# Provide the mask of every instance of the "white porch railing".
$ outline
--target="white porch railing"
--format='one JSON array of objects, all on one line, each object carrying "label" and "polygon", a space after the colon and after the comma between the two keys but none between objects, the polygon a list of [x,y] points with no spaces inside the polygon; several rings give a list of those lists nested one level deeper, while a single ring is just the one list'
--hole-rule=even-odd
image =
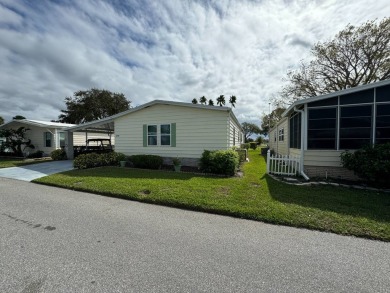
[{"label": "white porch railing", "polygon": [[267,155],[267,174],[273,174],[280,175],[293,176],[299,174],[300,166],[300,157],[298,156],[292,156],[272,155],[270,154],[270,150],[268,150]]}]

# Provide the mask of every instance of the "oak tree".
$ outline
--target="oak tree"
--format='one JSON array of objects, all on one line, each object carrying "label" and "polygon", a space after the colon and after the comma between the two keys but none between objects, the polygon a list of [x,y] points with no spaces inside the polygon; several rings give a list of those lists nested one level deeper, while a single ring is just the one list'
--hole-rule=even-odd
[{"label": "oak tree", "polygon": [[313,58],[310,62],[302,62],[300,68],[287,74],[287,78],[288,84],[283,88],[281,93],[282,101],[289,103],[304,98],[320,95],[390,78],[390,19],[388,17],[379,22],[374,21],[369,21],[358,27],[349,25],[341,31],[331,40],[315,44],[311,51]]},{"label": "oak tree", "polygon": [[253,123],[243,122],[241,125],[244,131],[245,141],[246,142],[248,142],[249,137],[254,134],[261,134],[261,130],[257,125]]},{"label": "oak tree", "polygon": [[77,124],[98,120],[128,110],[131,102],[125,98],[125,96],[121,93],[113,93],[107,90],[102,90],[93,88],[85,91],[79,91],[75,92],[73,97],[65,97],[66,110],[61,110],[62,114],[59,117],[59,122]]}]

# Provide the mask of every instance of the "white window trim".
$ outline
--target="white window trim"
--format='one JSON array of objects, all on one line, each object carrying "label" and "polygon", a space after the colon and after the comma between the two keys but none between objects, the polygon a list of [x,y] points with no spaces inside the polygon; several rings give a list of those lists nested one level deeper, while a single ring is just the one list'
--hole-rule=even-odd
[{"label": "white window trim", "polygon": [[282,129],[279,129],[278,141],[284,141],[284,128],[280,128]]},{"label": "white window trim", "polygon": [[[150,123],[152,124],[147,124],[146,132],[147,140],[147,147],[171,147],[172,141],[172,123]],[[164,125],[168,125],[170,126],[169,141],[169,145],[161,145],[161,126]],[[157,134],[156,132],[157,140],[157,144],[155,145],[150,145],[149,142],[149,136],[148,127],[151,126],[157,126]],[[163,135],[168,136],[167,134],[163,134]]]}]

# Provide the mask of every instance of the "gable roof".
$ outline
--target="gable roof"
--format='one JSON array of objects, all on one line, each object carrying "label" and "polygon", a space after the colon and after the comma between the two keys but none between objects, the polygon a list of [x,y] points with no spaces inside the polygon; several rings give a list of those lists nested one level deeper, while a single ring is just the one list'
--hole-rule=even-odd
[{"label": "gable roof", "polygon": [[85,123],[71,127],[67,130],[73,131],[72,132],[90,127],[95,127],[101,125],[108,124],[112,123],[115,119],[132,113],[137,112],[152,106],[157,105],[167,105],[185,107],[192,108],[205,109],[217,111],[224,111],[229,113],[233,119],[242,130],[241,125],[238,121],[230,107],[213,106],[196,104],[180,102],[161,100],[155,100],[144,104],[114,115],[94,121]]},{"label": "gable roof", "polygon": [[296,101],[292,104],[282,113],[282,117],[286,116],[295,106],[297,106],[308,103],[322,100],[343,95],[357,92],[377,87],[386,85],[390,85],[390,79],[386,80],[385,80],[372,83],[358,86],[351,88],[346,89],[318,96],[311,97],[304,99]]},{"label": "gable roof", "polygon": [[41,127],[54,128],[65,129],[76,125],[74,124],[61,123],[55,122],[51,122],[35,120],[26,119],[22,119],[20,120],[12,120],[2,125],[0,125],[1,128],[7,125],[10,125],[16,123],[20,123],[28,125]]}]

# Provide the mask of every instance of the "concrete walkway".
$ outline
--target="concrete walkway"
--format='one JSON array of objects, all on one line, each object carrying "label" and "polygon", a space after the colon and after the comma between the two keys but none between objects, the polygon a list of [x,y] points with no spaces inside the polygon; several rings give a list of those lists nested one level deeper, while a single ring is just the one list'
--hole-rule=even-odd
[{"label": "concrete walkway", "polygon": [[66,171],[73,169],[73,160],[66,160],[64,161],[54,161],[42,163],[33,164],[19,167],[13,167],[0,169],[0,177],[20,180],[25,181],[29,181],[49,175]]}]

